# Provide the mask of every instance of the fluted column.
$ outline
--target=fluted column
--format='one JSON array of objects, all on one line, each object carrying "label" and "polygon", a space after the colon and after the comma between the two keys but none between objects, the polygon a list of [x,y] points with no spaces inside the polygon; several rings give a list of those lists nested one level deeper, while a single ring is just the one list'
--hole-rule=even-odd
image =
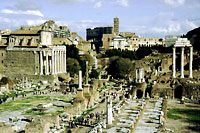
[{"label": "fluted column", "polygon": [[67,70],[66,65],[66,51],[64,51],[64,71],[66,74],[66,68]]},{"label": "fluted column", "polygon": [[49,75],[49,66],[48,55],[48,51],[46,51],[46,74]]},{"label": "fluted column", "polygon": [[54,60],[55,62],[54,55],[54,50],[52,50],[52,74],[55,74],[55,68],[54,70],[55,66],[53,65],[55,65]]},{"label": "fluted column", "polygon": [[55,70],[55,74],[57,74],[57,56],[55,55],[57,55],[56,51],[54,51],[54,55],[55,61],[54,62]]},{"label": "fluted column", "polygon": [[176,78],[176,47],[173,47],[173,78]]},{"label": "fluted column", "polygon": [[60,73],[62,73],[62,51],[60,49],[59,53],[60,51]]},{"label": "fluted column", "polygon": [[43,75],[43,58],[42,51],[40,51],[40,75]]},{"label": "fluted column", "polygon": [[57,66],[57,73],[59,73],[59,55],[57,50],[56,52],[56,56],[57,60],[56,64]]},{"label": "fluted column", "polygon": [[189,71],[189,78],[193,78],[193,72],[192,67],[193,63],[192,65],[193,59],[193,47],[190,47],[190,58]]},{"label": "fluted column", "polygon": [[184,47],[182,47],[181,50],[181,78],[184,78]]},{"label": "fluted column", "polygon": [[62,74],[64,72],[63,67],[64,69],[63,64],[64,66],[63,57],[63,51],[61,51],[61,72]]}]

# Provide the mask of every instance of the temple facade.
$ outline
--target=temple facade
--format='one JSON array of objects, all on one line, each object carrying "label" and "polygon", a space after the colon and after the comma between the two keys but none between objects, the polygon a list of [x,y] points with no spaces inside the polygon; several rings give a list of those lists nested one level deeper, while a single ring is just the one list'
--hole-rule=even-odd
[{"label": "temple facade", "polygon": [[34,77],[55,75],[57,74],[66,73],[66,46],[61,44],[57,45],[56,46],[53,42],[53,38],[54,32],[51,27],[51,26],[47,24],[45,25],[29,27],[22,27],[19,29],[15,31],[5,34],[0,35],[1,36],[0,41],[0,55],[2,60],[0,63],[0,67],[2,68],[0,72],[1,77],[6,76],[6,77],[15,78],[20,78],[24,76],[30,77],[30,75],[32,79]]}]

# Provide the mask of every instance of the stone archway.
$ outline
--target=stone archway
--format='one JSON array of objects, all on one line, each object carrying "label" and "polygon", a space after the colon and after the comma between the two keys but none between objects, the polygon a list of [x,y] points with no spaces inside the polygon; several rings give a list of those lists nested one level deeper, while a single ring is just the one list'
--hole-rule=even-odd
[{"label": "stone archway", "polygon": [[137,98],[139,99],[143,97],[143,91],[139,89],[138,89],[136,93]]}]

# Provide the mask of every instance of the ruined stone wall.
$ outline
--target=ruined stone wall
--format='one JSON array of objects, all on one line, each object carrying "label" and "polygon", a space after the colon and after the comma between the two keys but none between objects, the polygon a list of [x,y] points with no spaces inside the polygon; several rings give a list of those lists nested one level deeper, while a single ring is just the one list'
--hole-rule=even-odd
[{"label": "ruined stone wall", "polygon": [[72,45],[72,41],[68,40],[70,39],[64,38],[53,38],[52,43],[53,41],[53,45],[61,45],[65,44],[68,45]]},{"label": "ruined stone wall", "polygon": [[77,46],[78,49],[82,51],[90,51],[91,49],[91,43],[87,42],[82,42],[84,43],[79,43]]},{"label": "ruined stone wall", "polygon": [[200,99],[200,84],[184,84],[183,87],[183,96],[185,96],[185,97],[193,100],[197,100]]},{"label": "ruined stone wall", "polygon": [[171,71],[170,70],[170,66],[172,65],[172,61],[169,59],[163,59],[161,63],[161,67],[163,72]]},{"label": "ruined stone wall", "polygon": [[30,75],[36,75],[34,74],[39,73],[39,55],[36,55],[38,54],[33,52],[27,51],[7,51],[7,55],[5,59],[5,66],[6,72],[5,70],[5,75],[11,78],[16,77]]},{"label": "ruined stone wall", "polygon": [[106,49],[104,50],[108,50],[111,48],[109,46],[112,41],[113,37],[113,34],[103,34],[102,40],[104,48]]},{"label": "ruined stone wall", "polygon": [[158,84],[154,85],[151,91],[151,97],[157,97],[155,96],[159,97],[163,97],[164,98],[166,96],[171,99],[175,98],[174,97],[174,89],[170,87],[169,86],[168,84],[164,84],[156,83]]},{"label": "ruined stone wall", "polygon": [[5,70],[4,64],[4,60],[6,56],[6,52],[5,48],[0,48],[0,79],[4,76]]}]

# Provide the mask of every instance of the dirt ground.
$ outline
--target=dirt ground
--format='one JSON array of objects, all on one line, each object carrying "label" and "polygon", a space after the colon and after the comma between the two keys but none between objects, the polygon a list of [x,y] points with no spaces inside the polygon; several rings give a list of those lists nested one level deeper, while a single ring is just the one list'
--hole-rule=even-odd
[{"label": "dirt ground", "polygon": [[[182,117],[182,119],[176,119],[178,120],[167,118],[166,125],[166,129],[170,129],[172,132],[177,133],[200,133],[200,123],[196,123],[188,121],[187,120],[188,116],[182,115],[178,115]],[[180,104],[180,101],[176,100],[169,100],[168,103],[168,110],[171,109],[200,109],[200,105],[198,104],[184,103],[186,104]],[[199,117],[200,114],[200,112],[195,115],[198,115]]]}]

